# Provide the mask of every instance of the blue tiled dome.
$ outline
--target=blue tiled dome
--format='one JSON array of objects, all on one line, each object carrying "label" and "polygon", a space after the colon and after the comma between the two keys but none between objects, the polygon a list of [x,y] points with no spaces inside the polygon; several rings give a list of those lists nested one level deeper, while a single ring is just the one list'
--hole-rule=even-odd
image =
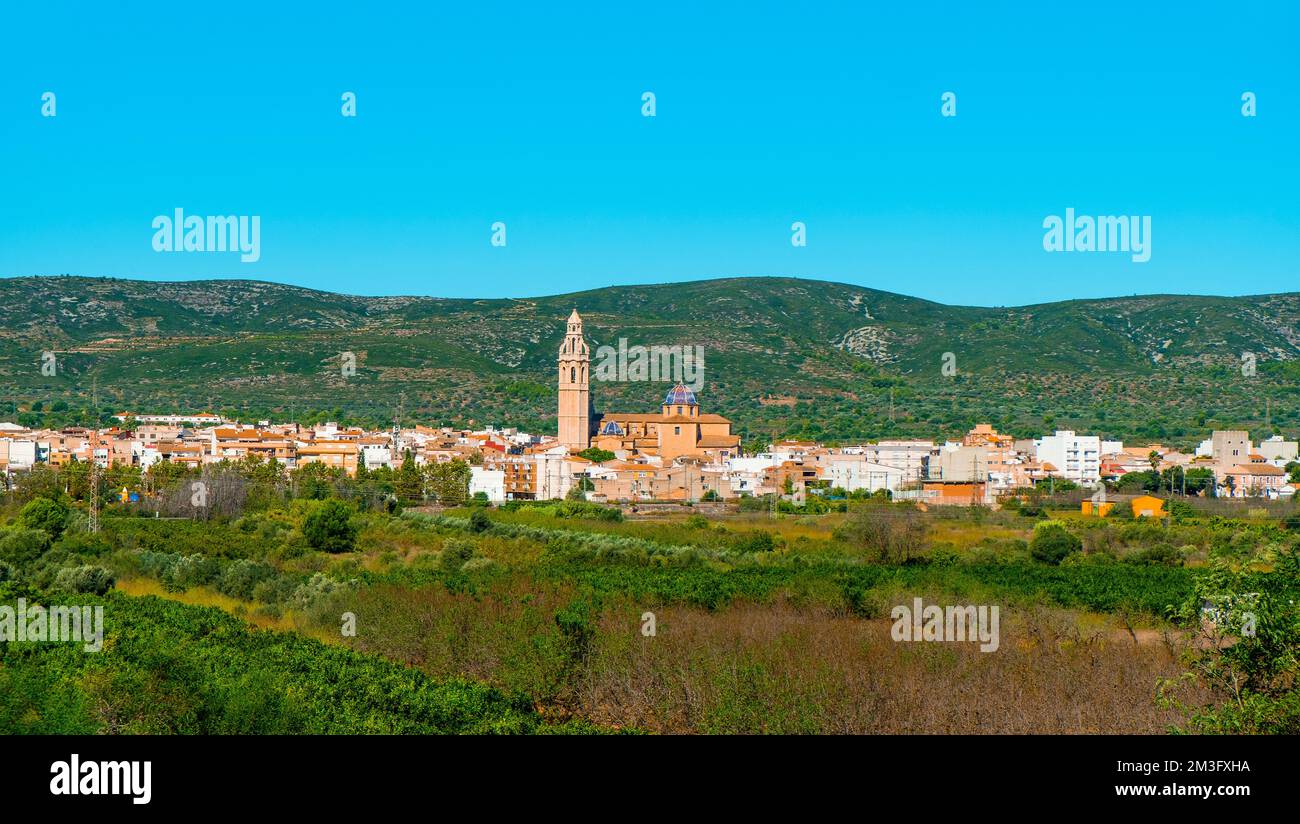
[{"label": "blue tiled dome", "polygon": [[677,384],[667,394],[664,401],[664,405],[698,405],[694,392],[688,387],[682,384]]},{"label": "blue tiled dome", "polygon": [[616,421],[608,421],[601,430],[599,434],[604,435],[608,435],[621,436],[625,434],[623,430]]}]

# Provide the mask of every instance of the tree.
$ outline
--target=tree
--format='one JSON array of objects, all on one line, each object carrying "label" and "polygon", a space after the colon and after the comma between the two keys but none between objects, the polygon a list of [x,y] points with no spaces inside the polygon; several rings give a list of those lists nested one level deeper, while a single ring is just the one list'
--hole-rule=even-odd
[{"label": "tree", "polygon": [[616,457],[615,453],[595,447],[591,447],[587,449],[577,453],[577,455],[595,463],[603,463],[612,460]]},{"label": "tree", "polygon": [[333,553],[348,552],[354,550],[357,529],[352,520],[352,510],[349,505],[338,499],[328,499],[317,505],[304,521],[302,531],[309,544],[317,550]]},{"label": "tree", "polygon": [[299,467],[293,472],[294,492],[296,498],[312,500],[322,500],[331,496],[336,490],[341,481],[346,478],[343,470],[312,461]]},{"label": "tree", "polygon": [[61,536],[68,518],[69,508],[63,501],[45,497],[38,497],[26,504],[19,513],[18,522],[23,527],[42,530],[48,534],[51,540],[56,540]]},{"label": "tree", "polygon": [[447,506],[460,506],[465,504],[469,497],[469,488],[472,477],[472,470],[467,462],[459,460],[434,463],[425,465],[425,476],[429,493],[440,503]]},{"label": "tree", "polygon": [[402,502],[423,502],[424,492],[421,473],[410,450],[406,450],[400,467],[395,474],[393,482],[394,492]]},{"label": "tree", "polygon": [[1212,469],[1201,467],[1186,470],[1183,480],[1187,494],[1198,494],[1204,491],[1212,495],[1213,491],[1214,474]]}]

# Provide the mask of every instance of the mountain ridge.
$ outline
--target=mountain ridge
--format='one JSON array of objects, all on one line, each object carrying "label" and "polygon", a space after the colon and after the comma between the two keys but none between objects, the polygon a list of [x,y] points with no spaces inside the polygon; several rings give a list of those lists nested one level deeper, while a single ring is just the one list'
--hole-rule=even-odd
[{"label": "mountain ridge", "polygon": [[[589,342],[704,346],[707,384],[702,403],[734,418],[743,434],[773,433],[849,437],[915,434],[943,435],[977,417],[1019,432],[1056,424],[1182,438],[1211,425],[1295,425],[1297,369],[1300,365],[1300,292],[1251,296],[1135,295],[1001,307],[952,306],[870,287],[790,277],[739,277],[609,287],[527,298],[445,298],[426,296],[358,296],[251,279],[160,281],[56,275],[0,279],[0,304],[6,307],[0,338],[0,414],[52,417],[48,405],[67,403],[69,416],[93,394],[130,408],[216,406],[247,416],[326,414],[369,421],[414,414],[430,422],[519,424],[548,432],[554,418],[553,358],[571,308],[584,315]],[[624,409],[651,408],[656,392],[640,384],[604,384],[595,389],[601,400]],[[338,365],[345,351],[357,355],[357,373],[345,379]],[[38,367],[44,352],[55,352],[57,375],[42,374]],[[1245,355],[1254,358],[1255,375],[1244,375]],[[950,355],[957,374],[941,371]]]}]

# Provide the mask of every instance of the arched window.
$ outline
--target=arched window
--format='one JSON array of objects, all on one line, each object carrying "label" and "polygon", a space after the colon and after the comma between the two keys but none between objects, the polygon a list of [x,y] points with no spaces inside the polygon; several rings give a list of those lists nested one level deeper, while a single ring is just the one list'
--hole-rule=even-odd
[{"label": "arched window", "polygon": [[572,383],[576,383],[576,368],[571,367],[570,382]]}]

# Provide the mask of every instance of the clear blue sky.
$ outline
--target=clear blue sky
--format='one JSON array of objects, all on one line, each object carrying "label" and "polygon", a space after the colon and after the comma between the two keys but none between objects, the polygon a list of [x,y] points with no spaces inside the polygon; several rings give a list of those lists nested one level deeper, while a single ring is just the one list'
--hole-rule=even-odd
[{"label": "clear blue sky", "polygon": [[[743,275],[791,275],[849,282],[953,303],[996,305],[1132,293],[1246,294],[1300,289],[1300,54],[1296,3],[1137,3],[1131,2],[988,4],[722,4],[464,4],[312,3],[290,13],[269,2],[133,4],[8,4],[0,50],[0,276],[69,273],[172,280],[220,276],[263,279],[360,294],[527,296],[622,284]],[[1122,254],[1047,254],[1042,247],[1042,219],[1072,206],[1082,214],[1150,215],[1152,261],[1138,265]],[[242,265],[234,255],[154,253],[151,220],[180,206],[189,214],[261,216],[261,261]],[[339,115],[344,90],[358,93],[358,117]],[[1241,117],[1241,92],[1256,92],[1259,116]],[[489,226],[505,221],[509,246],[491,247]],[[790,246],[790,223],[808,226],[808,247]],[[939,116],[944,91],[957,93],[957,118]],[[39,116],[44,91],[57,94],[57,118]],[[640,116],[643,91],[657,94],[657,117]]]}]

